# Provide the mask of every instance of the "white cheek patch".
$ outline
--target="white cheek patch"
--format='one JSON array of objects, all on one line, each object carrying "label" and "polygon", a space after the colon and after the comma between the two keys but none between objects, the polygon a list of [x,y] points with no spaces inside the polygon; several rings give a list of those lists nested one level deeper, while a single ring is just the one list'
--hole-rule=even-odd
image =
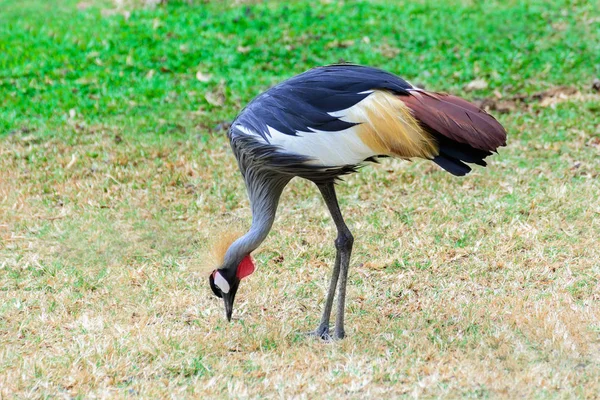
[{"label": "white cheek patch", "polygon": [[226,279],[217,271],[215,274],[214,278],[214,282],[216,286],[220,288],[223,293],[229,293],[230,289],[230,286]]}]

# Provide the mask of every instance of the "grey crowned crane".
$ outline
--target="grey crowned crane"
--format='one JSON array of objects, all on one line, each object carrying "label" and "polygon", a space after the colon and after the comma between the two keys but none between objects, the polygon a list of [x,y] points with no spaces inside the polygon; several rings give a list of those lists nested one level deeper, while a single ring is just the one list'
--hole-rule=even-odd
[{"label": "grey crowned crane", "polygon": [[315,182],[337,228],[335,263],[320,325],[313,333],[322,339],[330,339],[329,325],[335,292],[338,286],[338,304],[333,339],[344,338],[344,315],[347,277],[354,238],[345,223],[339,208],[334,185],[337,178],[356,171],[360,165],[382,156],[408,159],[416,157],[430,160],[455,176],[464,176],[472,170],[467,164],[486,166],[484,159],[506,143],[506,131],[492,116],[467,101],[451,95],[421,90],[395,75],[375,68],[349,64],[341,64],[314,68],[277,85],[253,99],[233,122],[228,133],[230,144],[245,182],[251,205],[252,223],[248,232],[225,246],[221,265],[209,275],[210,285],[215,295],[223,299],[227,319],[231,320],[234,300],[241,280],[253,272],[255,267],[250,254],[264,241],[272,226],[281,192],[292,178],[299,177]]}]

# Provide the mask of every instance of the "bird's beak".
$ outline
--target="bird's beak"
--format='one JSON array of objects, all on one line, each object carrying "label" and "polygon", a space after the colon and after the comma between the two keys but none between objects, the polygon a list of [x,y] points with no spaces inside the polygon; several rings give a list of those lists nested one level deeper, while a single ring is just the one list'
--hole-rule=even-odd
[{"label": "bird's beak", "polygon": [[225,313],[228,321],[230,322],[231,320],[233,309],[233,305],[234,301],[235,293],[229,292],[231,293],[223,293],[223,297],[225,308]]}]

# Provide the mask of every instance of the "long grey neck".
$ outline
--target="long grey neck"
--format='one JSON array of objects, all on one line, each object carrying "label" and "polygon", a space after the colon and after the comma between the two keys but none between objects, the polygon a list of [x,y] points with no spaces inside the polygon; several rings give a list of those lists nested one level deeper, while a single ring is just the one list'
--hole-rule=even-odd
[{"label": "long grey neck", "polygon": [[246,171],[245,177],[248,194],[251,203],[252,217],[252,225],[248,232],[233,243],[226,252],[223,268],[230,270],[237,271],[237,268],[242,259],[256,249],[264,240],[268,234],[273,224],[280,196],[284,188],[289,181],[288,177],[268,175]]}]

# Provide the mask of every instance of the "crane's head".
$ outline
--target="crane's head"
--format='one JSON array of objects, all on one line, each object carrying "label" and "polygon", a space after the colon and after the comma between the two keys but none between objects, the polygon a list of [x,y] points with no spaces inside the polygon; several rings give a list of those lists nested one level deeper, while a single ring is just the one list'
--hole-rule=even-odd
[{"label": "crane's head", "polygon": [[225,307],[225,311],[228,321],[231,321],[234,299],[240,283],[242,279],[251,274],[255,269],[253,260],[250,255],[246,255],[238,265],[237,268],[223,268],[215,270],[212,272],[209,278],[210,285],[213,292],[216,296],[223,299]]},{"label": "crane's head", "polygon": [[212,247],[211,256],[213,265],[219,266],[218,269],[213,270],[209,278],[210,286],[215,296],[223,299],[225,307],[226,318],[231,321],[234,300],[241,280],[251,274],[255,268],[253,260],[249,254],[235,254],[235,250],[226,260],[226,255],[229,249],[240,235],[240,233],[234,230],[228,230],[216,235],[217,239]]}]

